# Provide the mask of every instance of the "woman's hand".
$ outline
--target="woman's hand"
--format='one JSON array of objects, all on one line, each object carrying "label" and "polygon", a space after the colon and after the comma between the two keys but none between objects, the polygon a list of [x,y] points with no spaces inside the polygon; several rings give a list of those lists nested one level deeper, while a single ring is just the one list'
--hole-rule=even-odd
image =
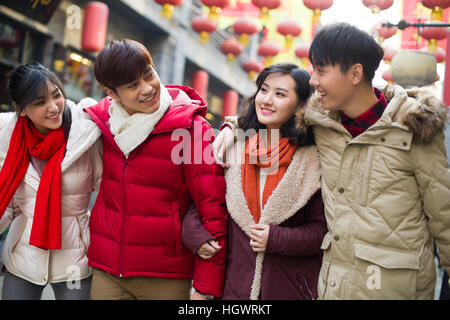
[{"label": "woman's hand", "polygon": [[213,257],[221,248],[217,241],[211,240],[206,242],[197,250],[196,254],[197,253],[201,258],[205,259],[209,259]]},{"label": "woman's hand", "polygon": [[233,131],[229,126],[225,126],[220,132],[214,141],[212,145],[214,158],[217,164],[225,168],[229,168],[230,166],[229,164],[225,163],[225,159],[226,151],[233,145],[234,141],[234,136]]},{"label": "woman's hand", "polygon": [[266,249],[268,238],[270,226],[268,225],[260,224],[250,225],[250,245],[252,248],[254,252],[264,252]]}]

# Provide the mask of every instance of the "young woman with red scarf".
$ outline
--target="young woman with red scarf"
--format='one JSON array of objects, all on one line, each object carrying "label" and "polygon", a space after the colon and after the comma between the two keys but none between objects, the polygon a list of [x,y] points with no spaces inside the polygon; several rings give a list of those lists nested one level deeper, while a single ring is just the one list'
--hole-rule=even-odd
[{"label": "young woman with red scarf", "polygon": [[[323,238],[327,231],[320,189],[321,170],[317,148],[313,144],[312,134],[303,121],[302,110],[314,89],[309,85],[310,75],[294,64],[281,63],[264,68],[256,80],[257,92],[245,102],[243,111],[238,117],[239,128],[236,143],[228,150],[226,155],[229,166],[225,175],[226,185],[226,204],[230,215],[227,266],[223,298],[235,300],[246,299],[317,299],[317,282],[322,260],[322,254],[320,248]],[[193,210],[189,210],[183,226],[183,234],[188,234],[191,229],[200,231],[198,217]],[[187,247],[192,247],[188,238],[182,238]]]},{"label": "young woman with red scarf", "polygon": [[16,113],[2,114],[0,118],[0,208],[0,233],[10,227],[1,255],[6,271],[3,287],[2,299],[40,299],[45,286],[50,283],[57,299],[89,299],[91,276],[91,272],[87,262],[87,250],[89,243],[89,232],[88,227],[89,213],[88,206],[92,191],[100,179],[102,170],[100,132],[95,125],[83,115],[82,106],[91,102],[84,100],[77,106],[66,98],[62,85],[58,78],[45,67],[37,63],[19,66],[11,75],[9,83],[9,91]]}]

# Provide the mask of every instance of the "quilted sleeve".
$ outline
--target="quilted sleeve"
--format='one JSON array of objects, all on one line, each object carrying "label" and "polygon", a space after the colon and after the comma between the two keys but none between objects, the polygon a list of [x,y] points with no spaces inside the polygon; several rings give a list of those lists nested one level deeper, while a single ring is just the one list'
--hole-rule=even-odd
[{"label": "quilted sleeve", "polygon": [[436,135],[431,143],[414,145],[413,156],[415,167],[415,175],[418,183],[424,211],[428,219],[429,229],[435,241],[442,266],[443,266],[448,274],[450,274],[450,172],[444,142],[444,135],[442,131]]},{"label": "quilted sleeve", "polygon": [[193,279],[193,287],[201,293],[220,297],[222,294],[224,282],[226,264],[228,216],[225,203],[225,182],[223,169],[215,163],[212,153],[211,144],[214,138],[213,130],[203,117],[196,115],[190,130],[191,148],[190,157],[185,159],[184,168],[185,178],[188,189],[194,202],[199,214],[201,223],[208,232],[212,235],[222,248],[219,252],[210,259],[204,260],[197,256],[195,258],[195,267]]}]

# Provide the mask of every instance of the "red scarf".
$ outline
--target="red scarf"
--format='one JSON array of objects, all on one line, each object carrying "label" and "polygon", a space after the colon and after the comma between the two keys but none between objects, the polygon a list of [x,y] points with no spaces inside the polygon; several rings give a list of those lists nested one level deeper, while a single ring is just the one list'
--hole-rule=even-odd
[{"label": "red scarf", "polygon": [[34,216],[30,239],[30,244],[43,249],[61,249],[61,164],[65,154],[66,143],[63,129],[52,130],[45,136],[40,133],[32,124],[28,117],[24,117],[20,116],[13,131],[10,142],[7,155],[0,174],[0,218],[4,213],[6,208],[9,204],[26,173],[30,160],[30,155],[39,159],[48,160],[42,174],[37,192]]},{"label": "red scarf", "polygon": [[261,215],[260,200],[260,172],[259,168],[268,168],[276,166],[278,160],[278,170],[268,175],[265,184],[262,197],[262,203],[264,207],[268,199],[282,178],[288,167],[296,150],[297,146],[289,144],[289,138],[282,138],[277,145],[266,148],[264,144],[264,139],[260,138],[259,132],[248,140],[245,145],[244,152],[245,162],[241,165],[242,177],[242,184],[243,190],[249,209],[253,216],[255,223],[258,223]]}]

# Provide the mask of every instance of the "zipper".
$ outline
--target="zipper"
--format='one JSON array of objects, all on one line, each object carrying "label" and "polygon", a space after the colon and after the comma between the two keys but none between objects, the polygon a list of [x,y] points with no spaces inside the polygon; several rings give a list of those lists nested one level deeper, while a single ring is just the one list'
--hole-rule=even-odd
[{"label": "zipper", "polygon": [[75,220],[76,220],[80,233],[79,231],[79,236],[81,241],[84,248],[85,254],[89,253],[88,252],[88,247],[84,240],[83,239],[83,232],[81,226],[81,224],[79,220],[79,216],[75,216]]},{"label": "zipper", "polygon": [[122,191],[123,195],[123,209],[121,235],[120,242],[119,263],[119,277],[122,277],[123,260],[124,250],[124,240],[123,242],[124,237],[125,223],[125,219],[127,211],[126,190],[126,183],[127,163],[127,159],[125,159],[124,164],[123,175],[123,179],[122,183],[123,189]]}]

